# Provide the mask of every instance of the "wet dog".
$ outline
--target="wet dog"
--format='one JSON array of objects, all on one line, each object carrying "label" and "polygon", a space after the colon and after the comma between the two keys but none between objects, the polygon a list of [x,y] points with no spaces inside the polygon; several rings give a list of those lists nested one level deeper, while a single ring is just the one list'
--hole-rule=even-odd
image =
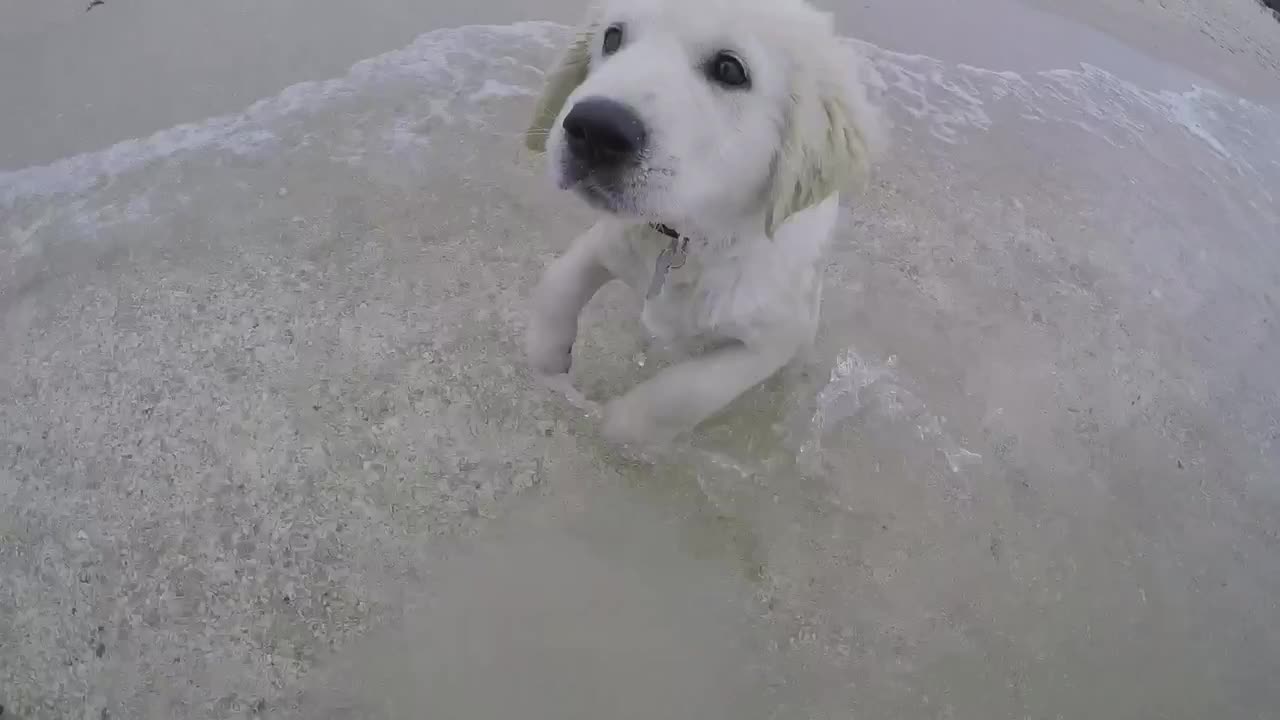
[{"label": "wet dog", "polygon": [[615,442],[643,444],[664,441],[714,415],[745,391],[770,377],[813,341],[818,325],[824,254],[838,216],[839,192],[865,181],[879,132],[858,77],[857,58],[834,33],[831,18],[800,0],[611,0],[595,6],[547,78],[525,141],[532,150],[544,150],[552,180],[600,212],[599,220],[547,269],[535,293],[525,347],[532,367],[542,376],[566,379],[581,310],[603,284],[620,278],[643,297],[642,320],[649,331],[662,340],[705,339],[718,347],[673,365],[605,405],[605,434]]}]

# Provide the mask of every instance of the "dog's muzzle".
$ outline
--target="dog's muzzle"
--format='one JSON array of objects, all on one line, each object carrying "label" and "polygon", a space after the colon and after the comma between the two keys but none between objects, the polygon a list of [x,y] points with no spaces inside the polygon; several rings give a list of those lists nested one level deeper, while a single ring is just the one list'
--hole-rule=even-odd
[{"label": "dog's muzzle", "polygon": [[577,102],[564,119],[562,125],[568,152],[565,161],[566,179],[571,185],[589,175],[606,175],[634,164],[646,147],[647,131],[643,122],[634,110],[622,103],[602,97],[589,97]]}]

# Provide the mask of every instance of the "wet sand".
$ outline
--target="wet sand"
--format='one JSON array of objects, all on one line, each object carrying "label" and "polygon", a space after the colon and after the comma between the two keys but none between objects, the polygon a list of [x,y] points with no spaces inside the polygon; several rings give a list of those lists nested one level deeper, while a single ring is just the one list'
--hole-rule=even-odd
[{"label": "wet sand", "polygon": [[[1106,32],[1006,0],[959,4],[932,0],[923,12],[880,4],[841,10],[842,31],[861,40],[894,126],[894,147],[869,194],[847,201],[829,269],[822,335],[813,355],[744,398],[655,466],[625,461],[600,440],[595,425],[527,377],[518,349],[529,285],[590,216],[551,187],[517,140],[539,73],[568,29],[559,23],[506,24],[520,15],[572,20],[571,7],[339,5],[163,9],[113,2],[86,15],[116,32],[66,30],[70,13],[24,8],[28,46],[0,42],[4,96],[22,98],[0,118],[0,288],[0,701],[8,718],[839,718],[1265,717],[1280,701],[1274,681],[1280,663],[1277,333],[1280,122],[1257,58],[1190,43],[1165,56],[1143,44],[1160,33],[1137,22]],[[653,371],[626,292],[610,287],[587,314],[576,375],[587,394],[605,398]],[[122,44],[127,14],[146,8],[156,31]],[[68,44],[103,51],[74,81]],[[13,72],[10,53],[40,58],[33,76]],[[1125,17],[1128,10],[1099,4],[1076,15]],[[126,67],[143,68],[135,88],[113,85]],[[89,95],[102,116],[66,114]],[[429,33],[433,26],[500,22]]]}]

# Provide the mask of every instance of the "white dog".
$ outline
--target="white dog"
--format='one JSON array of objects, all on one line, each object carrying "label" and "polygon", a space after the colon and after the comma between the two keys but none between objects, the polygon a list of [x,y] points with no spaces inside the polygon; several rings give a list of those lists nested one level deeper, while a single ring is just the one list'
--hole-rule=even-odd
[{"label": "white dog", "polygon": [[602,285],[617,277],[644,297],[642,320],[651,333],[664,340],[703,339],[719,347],[670,367],[605,406],[605,436],[622,443],[661,442],[695,426],[777,371],[814,340],[818,323],[824,252],[836,222],[840,188],[867,177],[876,124],[857,78],[857,60],[834,34],[830,17],[799,0],[605,0],[589,17],[548,78],[526,141],[532,150],[546,150],[550,173],[560,187],[572,190],[603,215],[546,273],[536,291],[525,348],[535,372],[554,378],[568,374],[581,310]]}]

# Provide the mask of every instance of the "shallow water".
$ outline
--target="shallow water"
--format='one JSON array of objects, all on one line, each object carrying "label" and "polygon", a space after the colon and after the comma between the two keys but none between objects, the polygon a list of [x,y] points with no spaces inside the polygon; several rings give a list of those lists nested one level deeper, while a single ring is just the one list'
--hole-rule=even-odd
[{"label": "shallow water", "polygon": [[[867,196],[849,200],[828,272],[823,334],[812,356],[750,394],[655,466],[614,455],[588,419],[530,380],[519,355],[525,299],[542,266],[590,220],[521,150],[518,135],[543,68],[569,30],[552,23],[436,30],[333,81],[297,85],[244,111],[0,177],[0,301],[5,333],[0,349],[0,574],[0,700],[20,717],[244,717],[850,717],[1262,717],[1277,705],[1280,598],[1276,290],[1280,285],[1280,114],[1201,86],[1144,87],[1092,65],[1037,72],[978,68],[861,45],[894,128],[894,148]],[[612,396],[655,370],[625,290],[611,286],[589,310],[575,372],[589,396]]]}]

